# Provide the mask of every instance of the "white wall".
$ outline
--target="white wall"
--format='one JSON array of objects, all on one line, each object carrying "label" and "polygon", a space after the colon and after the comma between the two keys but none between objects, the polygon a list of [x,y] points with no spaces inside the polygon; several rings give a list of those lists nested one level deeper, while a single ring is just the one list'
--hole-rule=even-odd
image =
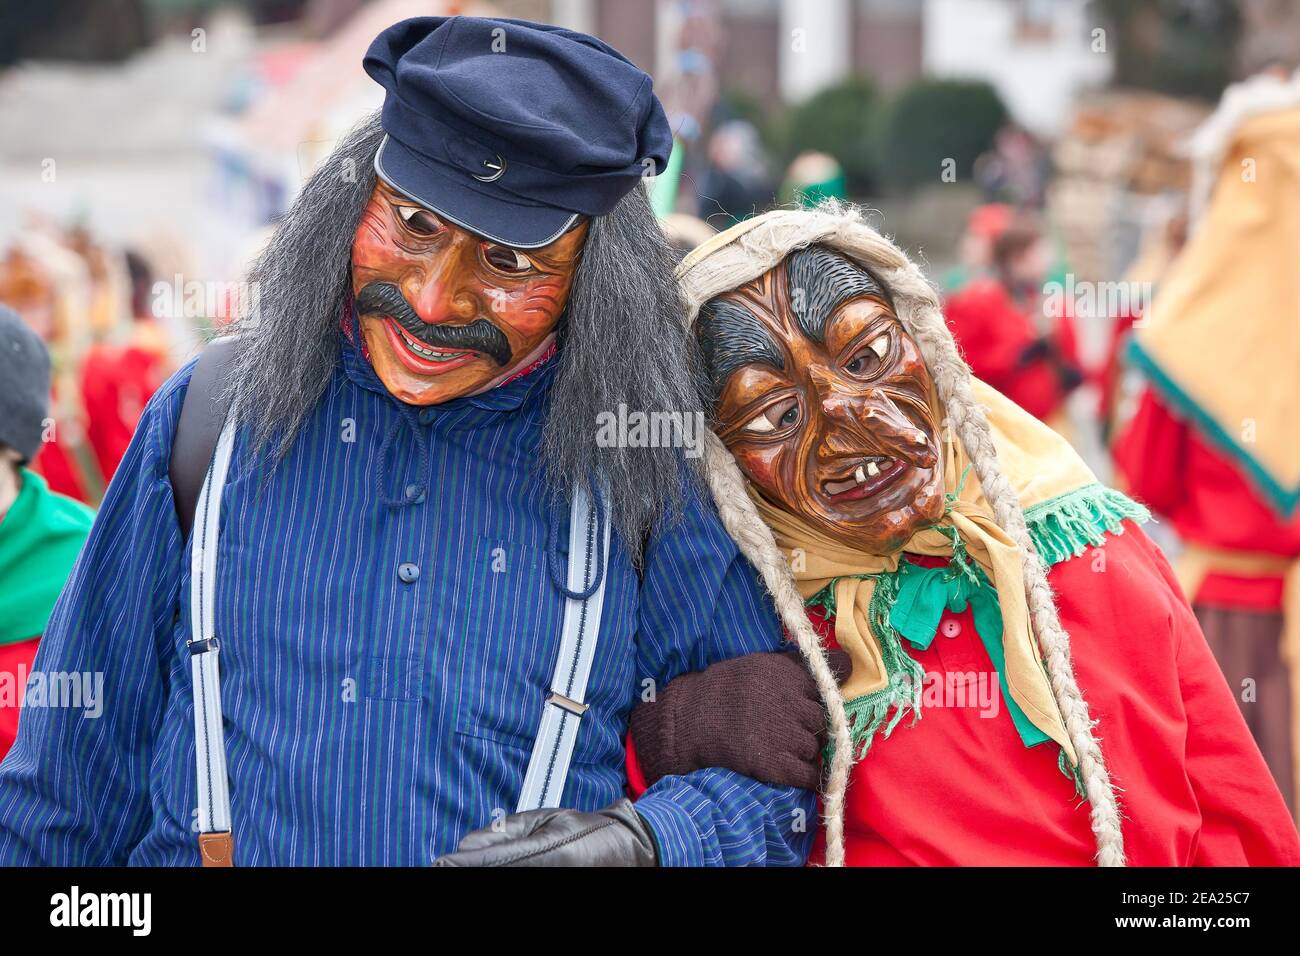
[{"label": "white wall", "polygon": [[851,63],[852,23],[848,0],[783,0],[780,7],[779,60],[779,80],[782,97],[788,102],[798,102],[841,79],[848,73]]},{"label": "white wall", "polygon": [[[1018,38],[1016,27],[1020,0],[924,0],[923,68],[927,74],[944,77],[985,79],[995,86],[1016,119],[1037,134],[1049,136],[1059,133],[1070,116],[1073,101],[1079,90],[1104,85],[1113,71],[1113,53],[1092,51],[1093,30],[1103,25],[1088,18],[1086,0],[1036,0],[1052,13],[1052,33],[1048,41]],[[1108,51],[1113,37],[1106,37]]]}]

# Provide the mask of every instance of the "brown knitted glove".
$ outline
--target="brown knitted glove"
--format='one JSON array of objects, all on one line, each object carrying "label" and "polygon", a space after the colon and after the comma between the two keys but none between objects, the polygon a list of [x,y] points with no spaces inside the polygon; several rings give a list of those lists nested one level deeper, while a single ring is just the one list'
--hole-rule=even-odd
[{"label": "brown knitted glove", "polygon": [[[821,775],[820,755],[826,730],[826,713],[812,677],[797,653],[767,652],[720,661],[700,672],[680,675],[659,692],[655,701],[641,703],[631,712],[630,727],[639,765],[650,785],[663,776],[684,774],[705,767],[722,767],[771,785],[818,789]],[[839,680],[848,674],[846,653],[831,651],[831,662]]]}]

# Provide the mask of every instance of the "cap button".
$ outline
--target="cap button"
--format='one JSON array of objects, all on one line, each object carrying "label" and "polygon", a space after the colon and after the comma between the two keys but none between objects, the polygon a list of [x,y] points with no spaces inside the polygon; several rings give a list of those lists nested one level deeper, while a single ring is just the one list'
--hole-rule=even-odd
[{"label": "cap button", "polygon": [[482,165],[488,172],[484,174],[472,174],[475,179],[484,183],[491,183],[501,178],[505,173],[507,166],[506,160],[499,153],[489,158],[482,160]]}]

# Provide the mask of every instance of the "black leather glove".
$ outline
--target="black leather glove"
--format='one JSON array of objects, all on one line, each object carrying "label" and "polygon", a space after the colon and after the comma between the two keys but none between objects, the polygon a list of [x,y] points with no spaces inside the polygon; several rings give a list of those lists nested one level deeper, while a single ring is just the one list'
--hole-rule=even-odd
[{"label": "black leather glove", "polygon": [[1069,393],[1073,391],[1084,383],[1085,377],[1081,370],[1080,370],[1063,358],[1057,363],[1056,370],[1060,387],[1063,393]]},{"label": "black leather glove", "polygon": [[1016,367],[1022,368],[1056,354],[1056,349],[1049,336],[1042,336],[1036,338],[1021,351],[1017,358]]},{"label": "black leather glove", "polygon": [[[709,767],[722,767],[771,785],[818,789],[821,778],[821,753],[828,724],[820,695],[799,654],[786,652],[759,652],[714,663],[703,671],[681,675],[668,684],[653,702],[638,703],[629,720],[638,763],[649,785],[665,775],[678,775]],[[847,653],[836,650],[827,654],[838,681],[846,678],[851,667]]]},{"label": "black leather glove", "polygon": [[1047,361],[1055,374],[1062,392],[1068,394],[1081,385],[1085,379],[1084,374],[1063,355],[1051,337],[1044,336],[1036,339],[1022,351],[1017,361],[1017,368],[1022,368],[1039,361]]},{"label": "black leather glove", "polygon": [[474,867],[519,866],[523,867],[578,866],[589,867],[656,866],[658,862],[654,838],[648,826],[636,812],[632,801],[623,799],[602,810],[590,812],[562,809],[542,809],[513,814],[490,826],[472,832],[463,838],[456,851],[435,859],[433,866]]}]

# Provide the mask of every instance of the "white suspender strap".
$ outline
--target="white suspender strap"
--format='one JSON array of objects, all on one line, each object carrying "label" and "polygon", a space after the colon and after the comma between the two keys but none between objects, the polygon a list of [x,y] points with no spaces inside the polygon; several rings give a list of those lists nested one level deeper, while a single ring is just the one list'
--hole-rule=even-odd
[{"label": "white suspender strap", "polygon": [[[567,589],[579,595],[591,590],[593,581],[599,573],[599,584],[585,600],[566,596],[560,646],[554,673],[517,808],[518,812],[559,806],[583,714],[589,709],[584,700],[599,633],[609,564],[610,526],[608,515],[600,516],[598,503],[581,489],[575,489],[571,508]],[[602,573],[596,562],[602,556],[606,567]]]},{"label": "white suspender strap", "polygon": [[191,538],[191,638],[187,645],[191,655],[198,794],[199,842],[204,866],[232,866],[230,807],[219,675],[219,643],[215,630],[215,594],[222,494],[230,464],[235,432],[231,417],[227,418],[215,448],[213,459],[201,490]]}]

